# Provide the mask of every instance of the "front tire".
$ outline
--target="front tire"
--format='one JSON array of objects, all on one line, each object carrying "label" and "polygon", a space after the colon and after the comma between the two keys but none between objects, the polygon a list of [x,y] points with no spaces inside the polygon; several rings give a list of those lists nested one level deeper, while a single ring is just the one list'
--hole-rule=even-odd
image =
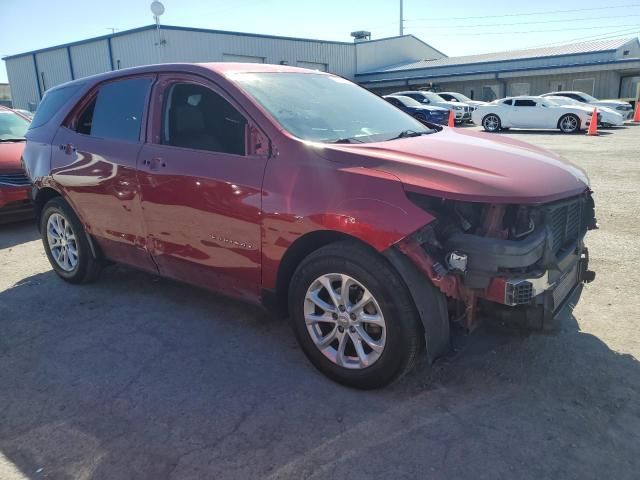
[{"label": "front tire", "polygon": [[576,115],[572,114],[568,114],[561,117],[558,123],[558,127],[561,132],[569,134],[575,133],[580,130],[580,119]]},{"label": "front tire", "polygon": [[58,276],[71,283],[87,283],[95,279],[101,270],[101,262],[93,256],[86,233],[80,221],[68,204],[60,197],[55,197],[45,204],[42,211],[40,227],[44,249],[51,265]]},{"label": "front tire", "polygon": [[500,131],[501,127],[501,121],[498,115],[494,114],[487,114],[483,119],[482,123],[483,127],[487,132],[494,133]]},{"label": "front tire", "polygon": [[299,266],[292,278],[289,291],[290,320],[296,336],[306,356],[316,368],[332,379],[347,386],[365,389],[382,387],[398,379],[411,369],[424,342],[421,324],[408,289],[392,266],[376,252],[349,240],[326,246],[309,255]]}]

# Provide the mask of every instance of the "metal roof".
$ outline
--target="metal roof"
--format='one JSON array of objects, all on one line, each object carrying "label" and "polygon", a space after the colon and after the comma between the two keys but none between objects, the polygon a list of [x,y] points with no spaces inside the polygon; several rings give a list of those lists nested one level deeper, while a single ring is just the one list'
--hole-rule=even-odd
[{"label": "metal roof", "polygon": [[360,73],[360,75],[421,69],[425,68],[455,66],[483,63],[501,62],[546,57],[552,57],[581,54],[608,52],[614,51],[633,40],[637,40],[637,37],[607,40],[597,40],[556,46],[498,52],[474,55],[444,58],[432,60],[423,60],[395,65],[372,71]]}]

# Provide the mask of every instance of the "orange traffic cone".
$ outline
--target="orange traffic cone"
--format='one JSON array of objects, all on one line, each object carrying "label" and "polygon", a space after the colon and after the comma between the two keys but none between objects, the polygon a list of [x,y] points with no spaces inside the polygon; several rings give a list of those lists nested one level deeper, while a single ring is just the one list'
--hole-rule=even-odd
[{"label": "orange traffic cone", "polygon": [[448,127],[452,127],[451,128],[455,127],[455,110],[450,110],[449,113],[448,123]]},{"label": "orange traffic cone", "polygon": [[636,101],[636,108],[633,120],[635,122],[640,122],[640,99]]},{"label": "orange traffic cone", "polygon": [[593,136],[597,136],[598,135],[597,128],[597,108],[594,108],[590,122],[590,124],[588,130],[587,135]]}]

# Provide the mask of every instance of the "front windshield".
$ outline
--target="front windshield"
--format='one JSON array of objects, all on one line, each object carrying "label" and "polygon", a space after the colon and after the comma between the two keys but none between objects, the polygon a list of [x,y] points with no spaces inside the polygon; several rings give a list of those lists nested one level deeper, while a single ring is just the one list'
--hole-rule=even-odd
[{"label": "front windshield", "polygon": [[463,94],[457,93],[456,96],[457,100],[461,102],[467,102],[472,101],[471,99],[464,95]]},{"label": "front windshield", "polygon": [[265,73],[243,73],[230,75],[230,79],[235,82],[264,107],[285,130],[302,140],[332,143],[364,143],[388,140],[402,136],[403,132],[424,133],[434,132],[422,124],[376,95],[342,78],[325,74],[286,72],[269,72]]},{"label": "front windshield", "polygon": [[423,92],[428,99],[432,102],[446,102],[446,100],[442,97],[439,95],[432,92]]},{"label": "front windshield", "polygon": [[392,97],[390,98],[395,98],[403,104],[404,106],[409,107],[422,107],[422,104],[421,104],[416,100],[412,98],[404,96],[395,96],[397,97]]},{"label": "front windshield", "polygon": [[0,110],[0,141],[5,140],[24,140],[26,132],[29,126],[29,122],[27,120],[11,111],[4,110]]},{"label": "front windshield", "polygon": [[580,91],[580,96],[584,98],[587,102],[596,102],[599,100],[594,97],[588,94],[581,92]]}]

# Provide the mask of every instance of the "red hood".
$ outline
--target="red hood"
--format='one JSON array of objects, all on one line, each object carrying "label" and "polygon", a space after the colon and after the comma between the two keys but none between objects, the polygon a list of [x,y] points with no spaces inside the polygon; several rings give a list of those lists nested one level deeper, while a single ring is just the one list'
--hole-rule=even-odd
[{"label": "red hood", "polygon": [[502,203],[543,203],[583,193],[588,187],[588,178],[584,172],[551,152],[520,141],[497,135],[447,128],[438,133],[384,142],[368,144],[330,145],[320,153],[328,160],[376,169],[396,176],[409,190],[441,197],[468,201]]},{"label": "red hood", "polygon": [[14,171],[22,169],[21,162],[21,156],[26,142],[0,142],[0,171]]}]

